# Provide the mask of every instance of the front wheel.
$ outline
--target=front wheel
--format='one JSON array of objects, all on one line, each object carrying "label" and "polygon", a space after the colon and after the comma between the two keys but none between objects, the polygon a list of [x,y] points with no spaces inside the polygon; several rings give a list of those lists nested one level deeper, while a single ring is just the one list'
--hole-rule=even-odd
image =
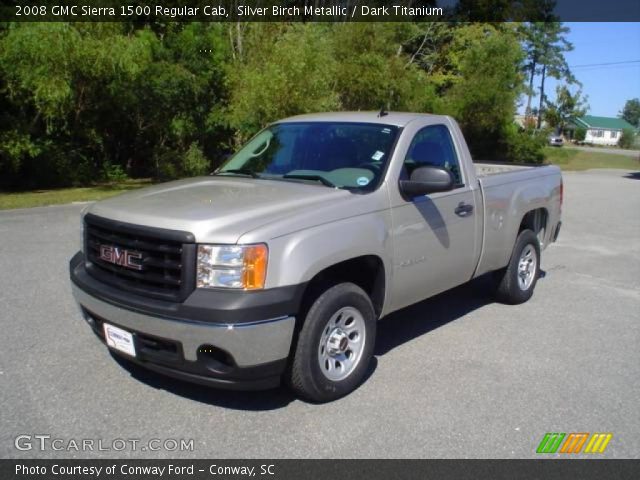
[{"label": "front wheel", "polygon": [[295,346],[289,381],[292,388],[299,396],[314,402],[324,402],[331,401],[346,395],[357,388],[365,376],[374,349],[376,329],[376,317],[370,298],[361,288],[351,283],[341,283],[326,290],[314,302],[306,315]]},{"label": "front wheel", "polygon": [[540,270],[540,244],[537,236],[532,230],[524,230],[518,235],[509,264],[505,269],[496,272],[498,286],[497,287],[496,296],[501,302],[509,304],[518,304],[523,303],[530,299],[533,294]]}]

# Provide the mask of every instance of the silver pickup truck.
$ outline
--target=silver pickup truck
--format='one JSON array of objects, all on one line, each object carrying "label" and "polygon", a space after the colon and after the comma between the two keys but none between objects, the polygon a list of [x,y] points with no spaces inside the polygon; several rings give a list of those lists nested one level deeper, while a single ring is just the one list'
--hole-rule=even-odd
[{"label": "silver pickup truck", "polygon": [[212,175],[162,184],[92,204],[83,214],[83,249],[70,260],[71,287],[86,321],[112,352],[160,373],[188,381],[229,388],[260,389],[276,386],[284,379],[299,396],[314,402],[332,401],[354,390],[363,380],[374,349],[377,319],[492,271],[498,300],[515,305],[531,298],[540,270],[541,251],[559,236],[563,186],[559,168],[552,166],[536,167],[473,163],[462,133],[453,118],[428,114],[355,112],[302,115],[279,121],[262,130]]}]

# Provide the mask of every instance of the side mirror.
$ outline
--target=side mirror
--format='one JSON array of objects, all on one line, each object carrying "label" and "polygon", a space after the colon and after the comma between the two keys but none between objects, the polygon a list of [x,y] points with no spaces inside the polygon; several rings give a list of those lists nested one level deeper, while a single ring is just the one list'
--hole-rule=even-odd
[{"label": "side mirror", "polygon": [[400,190],[403,195],[410,199],[432,193],[447,191],[452,190],[454,185],[454,179],[452,174],[447,170],[442,168],[431,166],[423,166],[415,169],[412,173],[409,180],[400,180]]}]

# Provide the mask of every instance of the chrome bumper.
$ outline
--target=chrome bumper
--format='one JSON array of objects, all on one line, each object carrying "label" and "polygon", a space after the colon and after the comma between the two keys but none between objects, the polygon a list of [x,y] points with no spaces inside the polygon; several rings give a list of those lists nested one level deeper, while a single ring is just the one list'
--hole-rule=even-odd
[{"label": "chrome bumper", "polygon": [[72,283],[72,289],[75,300],[86,310],[106,321],[133,330],[168,339],[181,343],[185,360],[196,361],[198,349],[203,345],[212,345],[228,352],[234,359],[238,367],[248,367],[281,360],[288,357],[294,329],[295,318],[290,316],[248,323],[235,323],[231,324],[192,322],[153,316],[118,307],[89,295]]}]

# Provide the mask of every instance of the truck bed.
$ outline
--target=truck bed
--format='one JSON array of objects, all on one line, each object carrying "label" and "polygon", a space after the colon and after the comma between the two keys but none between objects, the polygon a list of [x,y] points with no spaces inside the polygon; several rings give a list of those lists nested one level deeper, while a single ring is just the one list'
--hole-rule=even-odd
[{"label": "truck bed", "polygon": [[478,178],[507,173],[523,171],[544,167],[546,165],[528,164],[514,164],[503,162],[494,162],[484,161],[476,162],[474,161],[475,170]]},{"label": "truck bed", "polygon": [[543,249],[547,246],[553,233],[551,227],[555,225],[559,217],[561,180],[560,169],[553,165],[519,165],[495,162],[473,162],[483,195],[485,225],[482,256],[478,268],[478,274],[502,268],[507,262],[518,231],[519,224],[526,212],[537,211],[543,212],[544,217],[538,220],[549,227],[542,231],[535,229],[536,233],[540,233],[540,242]]}]

